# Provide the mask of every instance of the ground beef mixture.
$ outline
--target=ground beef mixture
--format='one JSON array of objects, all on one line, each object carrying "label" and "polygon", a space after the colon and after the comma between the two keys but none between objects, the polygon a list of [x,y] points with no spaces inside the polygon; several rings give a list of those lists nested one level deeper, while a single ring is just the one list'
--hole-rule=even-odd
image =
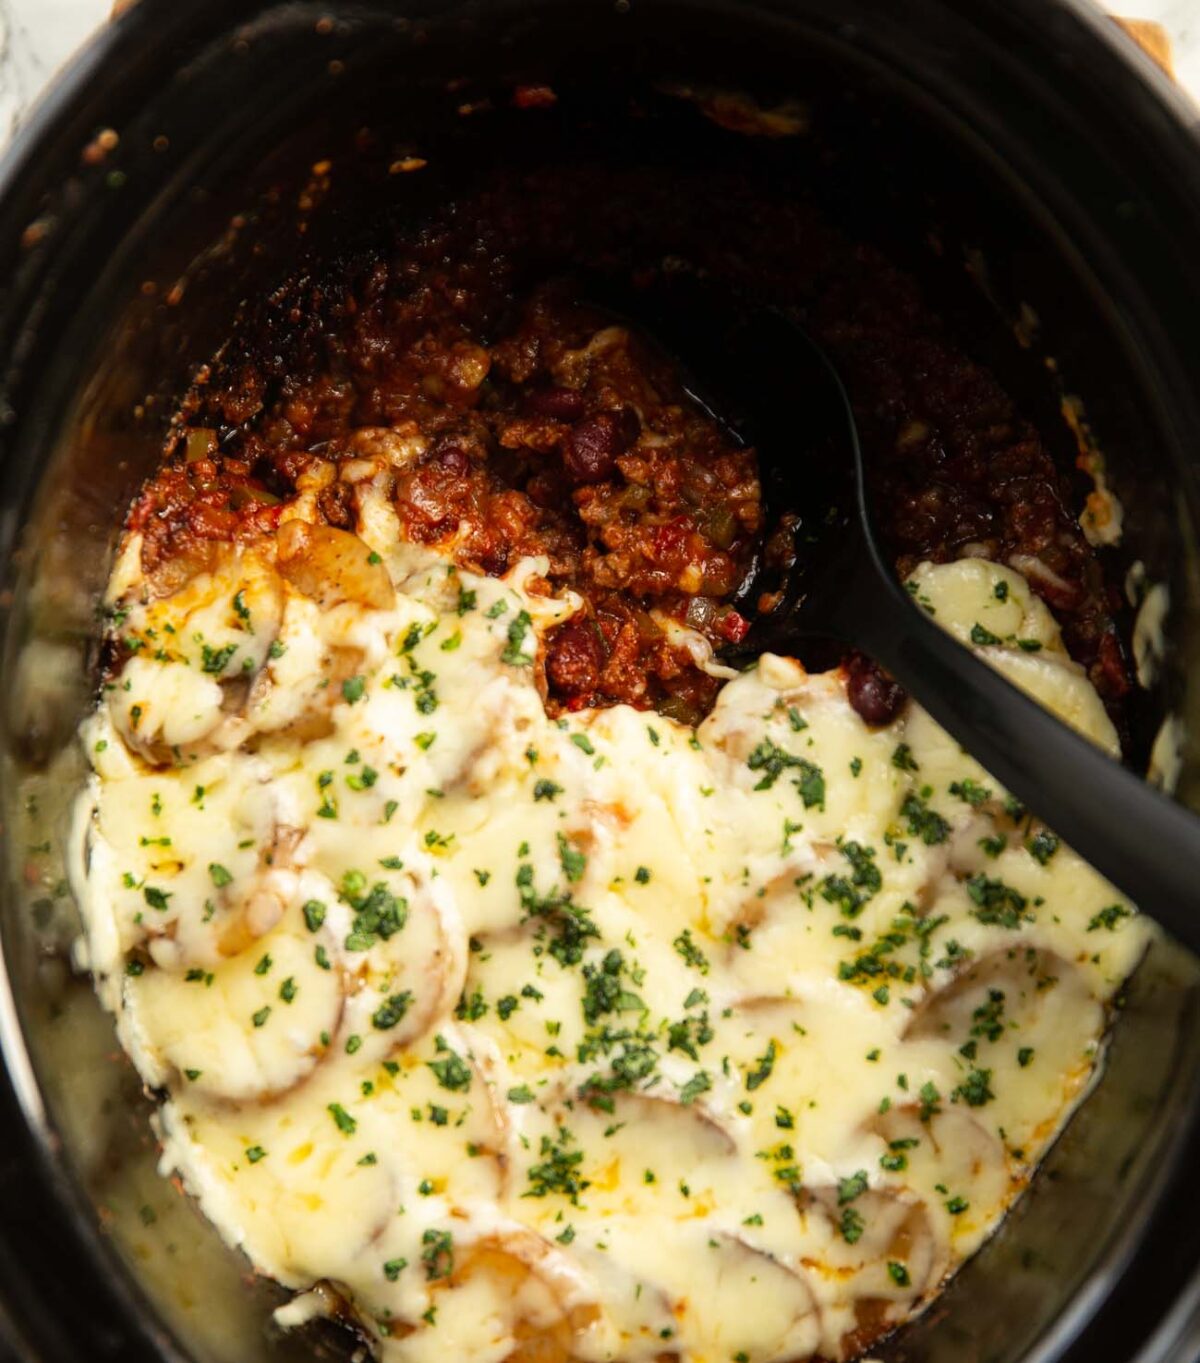
[{"label": "ground beef mixture", "polygon": [[[962,353],[923,303],[915,282],[799,204],[762,201],[761,191],[736,181],[573,166],[491,186],[419,231],[317,273],[299,275],[255,306],[184,408],[166,461],[130,513],[151,571],[188,554],[201,542],[269,532],[298,474],[325,460],[335,469],[319,508],[334,527],[353,524],[353,460],[383,453],[395,470],[393,497],[407,537],[442,546],[472,570],[500,575],[526,554],[547,556],[546,591],[578,591],[587,608],[550,637],[544,662],[548,704],[553,711],[626,702],[694,723],[711,707],[717,687],[669,624],[685,623],[718,647],[743,637],[750,608],[732,604],[754,556],[783,543],[763,504],[755,457],[685,394],[675,365],[643,338],[577,300],[569,271],[594,264],[632,276],[661,266],[663,240],[691,264],[742,290],[794,308],[835,357],[854,402],[881,525],[899,571],[969,553],[1005,561],[1026,575],[1062,623],[1065,640],[1115,714],[1130,685],[1113,618],[1114,598],[1070,508],[1068,487],[1041,440],[989,373]],[[870,723],[889,722],[904,694],[867,659],[852,652],[845,657],[851,701]]]}]

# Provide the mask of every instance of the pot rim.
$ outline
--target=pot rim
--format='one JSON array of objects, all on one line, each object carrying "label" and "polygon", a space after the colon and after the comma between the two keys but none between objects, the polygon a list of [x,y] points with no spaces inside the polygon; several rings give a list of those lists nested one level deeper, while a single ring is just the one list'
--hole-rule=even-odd
[{"label": "pot rim", "polygon": [[[246,12],[239,0],[138,0],[113,20],[100,25],[36,100],[0,157],[0,264],[19,296],[24,267],[37,270],[26,234],[78,169],[79,156],[95,135],[95,89],[103,89],[106,69],[144,62],[147,49],[161,54],[228,31]],[[1118,88],[1108,90],[1134,133],[1155,148],[1156,162],[1144,171],[1183,204],[1191,221],[1200,224],[1200,109],[1141,48],[1090,0],[981,0],[974,23],[983,31],[994,15],[1022,27],[1050,64],[1070,64],[1076,79],[1099,80],[1098,69],[1124,72]],[[7,1116],[2,1163],[11,1163],[12,1148],[20,1144],[21,1178],[44,1195],[58,1232],[76,1250],[78,1264],[97,1278],[77,1283],[82,1299],[118,1322],[125,1335],[114,1351],[97,1357],[180,1359],[179,1353],[146,1312],[140,1286],[97,1231],[83,1197],[58,1156],[58,1141],[44,1107],[0,943],[0,1048],[6,1072],[0,1085],[0,1110]],[[1026,1363],[1047,1363],[1065,1356],[1086,1327],[1096,1321],[1113,1283],[1125,1273],[1146,1232],[1132,1223],[1026,1357]],[[1200,1310],[1200,1268],[1137,1357],[1136,1363],[1163,1363],[1193,1358]],[[1153,1198],[1157,1204],[1167,1196],[1170,1170],[1194,1137],[1196,1111],[1174,1134]],[[120,130],[123,113],[137,105],[116,87],[105,92],[106,126]],[[4,1304],[30,1309],[5,1283]],[[1172,354],[1169,332],[1153,347],[1159,356]],[[0,1265],[10,1266],[10,1256],[0,1245]],[[14,1283],[20,1281],[21,1264],[13,1262]],[[786,0],[775,0],[773,9],[786,9]],[[19,1112],[22,1130],[11,1130]],[[857,35],[841,34],[853,46]]]}]

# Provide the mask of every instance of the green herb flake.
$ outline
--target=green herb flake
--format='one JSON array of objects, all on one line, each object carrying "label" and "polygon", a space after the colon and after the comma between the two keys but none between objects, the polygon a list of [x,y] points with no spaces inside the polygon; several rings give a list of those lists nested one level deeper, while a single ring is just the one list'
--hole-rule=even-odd
[{"label": "green herb flake", "polygon": [[764,1054],[757,1059],[755,1069],[746,1073],[745,1078],[745,1086],[748,1091],[754,1091],[767,1081],[772,1072],[777,1054],[777,1049],[775,1041],[771,1040]]},{"label": "green herb flake", "polygon": [[327,1105],[327,1110],[338,1129],[342,1134],[348,1137],[354,1134],[357,1128],[356,1119],[347,1112],[341,1104],[333,1103]]},{"label": "green herb flake", "polygon": [[1122,919],[1130,917],[1130,910],[1124,905],[1118,903],[1106,907],[1093,916],[1089,921],[1086,931],[1091,932],[1103,929],[1113,931]]},{"label": "green herb flake", "polygon": [[1060,839],[1048,829],[1043,828],[1027,841],[1025,845],[1030,854],[1043,866],[1047,865],[1060,846]]},{"label": "green herb flake", "polygon": [[453,1250],[452,1235],[450,1231],[427,1228],[422,1235],[423,1250],[421,1256],[427,1280],[433,1281],[450,1277],[453,1270]]},{"label": "green herb flake", "polygon": [[977,622],[972,627],[970,634],[971,643],[977,646],[986,646],[997,645],[1001,643],[1001,639],[996,635]]},{"label": "green herb flake", "polygon": [[500,656],[502,662],[518,667],[531,666],[533,662],[533,656],[523,651],[526,635],[532,628],[533,622],[528,612],[522,609],[509,625],[507,631],[507,644]]},{"label": "green herb flake", "polygon": [[578,883],[583,876],[586,868],[587,860],[586,855],[573,847],[564,834],[558,833],[557,840],[561,867],[568,881],[573,884]]},{"label": "green herb flake", "polygon": [[899,743],[891,755],[891,764],[896,768],[903,771],[915,772],[920,769],[908,743]]},{"label": "green herb flake", "polygon": [[442,1087],[450,1091],[469,1091],[471,1084],[471,1070],[461,1057],[451,1050],[441,1058],[427,1063]]}]

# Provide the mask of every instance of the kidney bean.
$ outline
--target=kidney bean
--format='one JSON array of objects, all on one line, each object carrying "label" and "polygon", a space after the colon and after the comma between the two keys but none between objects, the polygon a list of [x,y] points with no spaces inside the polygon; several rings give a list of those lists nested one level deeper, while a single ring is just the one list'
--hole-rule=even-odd
[{"label": "kidney bean", "polygon": [[584,415],[585,402],[582,394],[569,388],[554,386],[531,390],[526,397],[526,404],[535,414],[566,422],[576,422]]},{"label": "kidney bean", "polygon": [[847,696],[851,705],[867,724],[874,726],[883,726],[892,722],[898,715],[907,698],[906,694],[896,681],[887,674],[871,659],[860,653],[853,653],[846,661],[847,675]]},{"label": "kidney bean", "polygon": [[433,460],[456,477],[464,477],[470,469],[470,459],[466,452],[457,444],[449,441],[437,445],[433,451]]},{"label": "kidney bean", "polygon": [[570,431],[564,444],[564,460],[567,470],[578,482],[591,483],[603,481],[611,475],[616,461],[636,440],[641,427],[636,414],[628,407],[597,413],[577,423]]}]

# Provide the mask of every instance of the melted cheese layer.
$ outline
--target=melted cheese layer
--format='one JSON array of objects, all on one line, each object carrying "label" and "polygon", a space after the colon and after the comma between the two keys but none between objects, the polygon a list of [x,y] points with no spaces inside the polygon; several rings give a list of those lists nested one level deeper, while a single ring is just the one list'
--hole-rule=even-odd
[{"label": "melted cheese layer", "polygon": [[[333,1284],[385,1360],[556,1358],[731,1360],[844,1359],[919,1308],[994,1228],[1091,1080],[1110,998],[1143,951],[1149,926],[1053,834],[1028,816],[918,708],[874,731],[848,705],[843,679],[772,656],[728,683],[698,730],[624,707],[549,720],[536,685],[539,636],[580,604],[543,595],[535,560],[497,581],[458,571],[435,552],[403,545],[386,499],[360,486],[360,537],[310,524],[302,496],[273,544],[223,550],[174,594],[155,598],[130,540],[116,574],[131,657],[82,732],[95,771],[76,814],[88,962],[129,1054],[161,1102],[162,1171],[177,1174],[230,1244],[291,1289]],[[993,563],[971,560],[917,569],[909,588],[936,619],[1096,742],[1118,751],[1102,705],[1022,577]]]}]

